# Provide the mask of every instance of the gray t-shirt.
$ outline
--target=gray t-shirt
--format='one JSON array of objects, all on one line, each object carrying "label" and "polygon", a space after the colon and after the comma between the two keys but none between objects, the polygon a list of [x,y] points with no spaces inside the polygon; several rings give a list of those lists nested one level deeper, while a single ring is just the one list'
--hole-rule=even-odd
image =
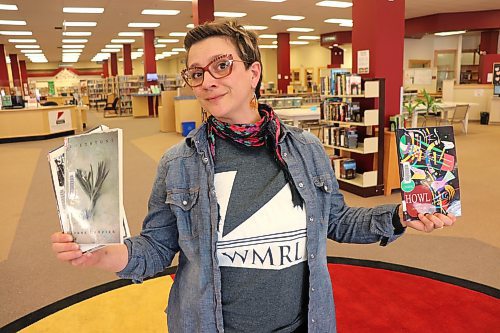
[{"label": "gray t-shirt", "polygon": [[265,147],[247,147],[217,138],[216,145],[215,174],[215,183],[220,213],[218,231],[217,254],[222,276],[222,304],[225,332],[292,332],[307,320],[308,286],[308,274],[306,246],[306,220],[305,211],[298,207],[293,207],[290,189],[282,171],[274,160],[272,153]]}]

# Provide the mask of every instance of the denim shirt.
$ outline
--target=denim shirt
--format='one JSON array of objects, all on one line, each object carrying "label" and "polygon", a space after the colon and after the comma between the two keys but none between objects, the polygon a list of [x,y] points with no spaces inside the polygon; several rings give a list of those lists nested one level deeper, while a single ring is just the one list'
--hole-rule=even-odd
[{"label": "denim shirt", "polygon": [[[216,255],[217,228],[219,215],[214,182],[214,162],[209,151],[205,124],[190,133],[186,139],[166,152],[160,162],[148,205],[148,213],[143,223],[141,234],[124,241],[128,249],[129,262],[122,271],[117,273],[119,277],[131,279],[136,283],[161,272],[170,265],[175,254],[179,251],[179,263],[167,306],[169,332],[224,332],[221,298],[221,276]],[[382,205],[371,209],[348,207],[345,203],[330,163],[319,140],[313,135],[297,128],[285,126],[284,133],[279,143],[281,152],[299,192],[304,200],[307,222],[307,250],[309,273],[308,332],[336,332],[335,314],[332,287],[327,265],[326,241],[327,237],[338,242],[357,243],[391,242],[399,236],[394,234],[392,218],[396,205]]]}]

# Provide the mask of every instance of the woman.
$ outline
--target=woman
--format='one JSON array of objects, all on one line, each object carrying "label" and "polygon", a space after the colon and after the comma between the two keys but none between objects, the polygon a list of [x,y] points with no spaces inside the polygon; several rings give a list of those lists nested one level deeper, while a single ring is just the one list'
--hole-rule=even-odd
[{"label": "woman", "polygon": [[308,133],[282,124],[270,107],[257,104],[262,68],[256,35],[233,22],[201,24],[186,35],[187,67],[182,74],[187,84],[191,86],[203,109],[211,115],[204,125],[190,133],[186,139],[165,153],[158,169],[141,235],[127,240],[124,245],[110,246],[93,253],[83,255],[69,235],[57,233],[52,236],[53,247],[59,259],[80,266],[94,266],[117,272],[118,276],[139,282],[162,271],[170,265],[175,253],[180,252],[178,271],[170,293],[167,311],[169,332],[332,332],[336,330],[332,289],[326,261],[326,239],[355,243],[391,242],[402,234],[406,226],[428,232],[454,223],[455,217],[439,214],[420,217],[420,221],[400,222],[401,210],[397,205],[378,206],[372,209],[346,207],[328,159],[319,140]]}]

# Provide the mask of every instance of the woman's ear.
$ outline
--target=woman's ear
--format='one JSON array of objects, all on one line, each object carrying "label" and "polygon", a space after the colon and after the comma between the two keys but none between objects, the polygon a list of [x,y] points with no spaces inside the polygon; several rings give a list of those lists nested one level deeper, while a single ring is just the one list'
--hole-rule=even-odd
[{"label": "woman's ear", "polygon": [[260,78],[262,71],[262,64],[256,61],[249,67],[249,69],[251,72],[252,73],[251,80],[252,87],[256,87]]}]

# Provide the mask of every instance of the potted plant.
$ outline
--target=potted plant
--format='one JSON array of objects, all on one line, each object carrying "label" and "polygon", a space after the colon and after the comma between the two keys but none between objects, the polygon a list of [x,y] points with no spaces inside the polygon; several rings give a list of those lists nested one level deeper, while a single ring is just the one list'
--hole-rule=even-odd
[{"label": "potted plant", "polygon": [[[406,112],[404,119],[404,124],[403,124],[405,128],[410,127],[408,124],[411,124],[415,110],[418,106],[422,104],[422,101],[418,100],[415,101],[411,99],[410,99],[405,102],[403,102],[403,107]],[[411,127],[416,127],[416,125],[412,125]]]},{"label": "potted plant", "polygon": [[420,104],[421,105],[425,106],[426,110],[426,115],[438,115],[439,113],[442,109],[437,103],[436,99],[432,96],[424,89],[422,92],[423,94],[423,99],[419,99],[417,100]]}]

